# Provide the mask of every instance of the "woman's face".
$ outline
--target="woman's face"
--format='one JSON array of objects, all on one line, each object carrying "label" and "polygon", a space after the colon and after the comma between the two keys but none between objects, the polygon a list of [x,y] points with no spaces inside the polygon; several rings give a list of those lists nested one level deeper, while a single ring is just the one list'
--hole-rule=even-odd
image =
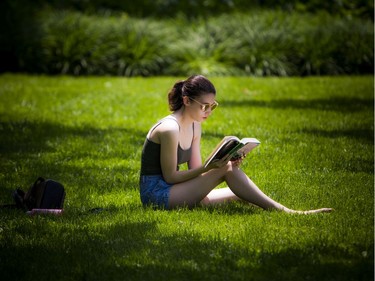
[{"label": "woman's face", "polygon": [[218,104],[215,100],[215,94],[211,93],[207,94],[204,94],[197,97],[193,99],[194,98],[189,98],[188,108],[193,119],[198,122],[202,122],[206,120],[209,116],[211,114],[212,110],[216,108]]}]

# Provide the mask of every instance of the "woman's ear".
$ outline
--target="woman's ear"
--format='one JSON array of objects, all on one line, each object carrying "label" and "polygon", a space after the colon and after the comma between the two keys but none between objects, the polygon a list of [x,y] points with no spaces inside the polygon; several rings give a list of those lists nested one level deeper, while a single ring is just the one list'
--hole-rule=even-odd
[{"label": "woman's ear", "polygon": [[183,96],[183,104],[186,106],[190,104],[190,100],[188,96]]}]

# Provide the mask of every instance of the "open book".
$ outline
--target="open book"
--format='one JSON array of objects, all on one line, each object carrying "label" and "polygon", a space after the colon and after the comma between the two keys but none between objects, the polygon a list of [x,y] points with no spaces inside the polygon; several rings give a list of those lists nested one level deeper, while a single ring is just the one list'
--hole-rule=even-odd
[{"label": "open book", "polygon": [[214,150],[210,154],[205,162],[204,167],[206,167],[215,160],[221,159],[227,155],[232,155],[231,162],[249,153],[253,149],[261,143],[255,138],[244,138],[240,140],[238,137],[232,136],[225,136],[219,143]]}]

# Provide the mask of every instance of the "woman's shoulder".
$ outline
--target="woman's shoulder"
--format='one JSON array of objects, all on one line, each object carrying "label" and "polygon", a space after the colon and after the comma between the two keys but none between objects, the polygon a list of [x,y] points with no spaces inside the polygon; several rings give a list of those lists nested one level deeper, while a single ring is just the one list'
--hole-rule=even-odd
[{"label": "woman's shoulder", "polygon": [[167,118],[170,116],[167,116],[161,119],[151,127],[147,135],[147,138],[154,141],[154,142],[158,142],[160,140],[158,140],[160,135],[166,132],[174,132],[178,133],[179,131],[179,127],[178,123],[177,123],[170,118]]},{"label": "woman's shoulder", "polygon": [[166,132],[179,132],[179,125],[177,121],[173,116],[169,115],[165,117],[158,122],[159,125],[157,126],[156,130],[161,133]]}]

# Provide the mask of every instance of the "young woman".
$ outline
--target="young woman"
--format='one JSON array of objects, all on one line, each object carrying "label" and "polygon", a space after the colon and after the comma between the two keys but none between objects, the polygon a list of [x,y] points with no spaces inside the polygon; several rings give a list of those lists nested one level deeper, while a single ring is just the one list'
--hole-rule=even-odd
[{"label": "young woman", "polygon": [[[177,82],[168,94],[169,106],[172,114],[162,119],[149,130],[143,147],[140,178],[140,190],[141,200],[144,205],[152,205],[166,209],[171,209],[184,206],[193,207],[197,205],[209,205],[229,202],[233,200],[241,200],[258,206],[267,210],[278,210],[290,213],[299,213],[306,214],[332,211],[328,208],[305,211],[298,211],[292,210],[271,199],[262,192],[240,168],[241,160],[231,162],[228,157],[212,163],[206,167],[203,167],[200,153],[201,125],[218,105],[215,100],[216,90],[212,83],[202,75],[194,75],[183,81]],[[179,171],[178,165],[188,162],[188,170]],[[213,189],[225,180],[228,188]]]}]

